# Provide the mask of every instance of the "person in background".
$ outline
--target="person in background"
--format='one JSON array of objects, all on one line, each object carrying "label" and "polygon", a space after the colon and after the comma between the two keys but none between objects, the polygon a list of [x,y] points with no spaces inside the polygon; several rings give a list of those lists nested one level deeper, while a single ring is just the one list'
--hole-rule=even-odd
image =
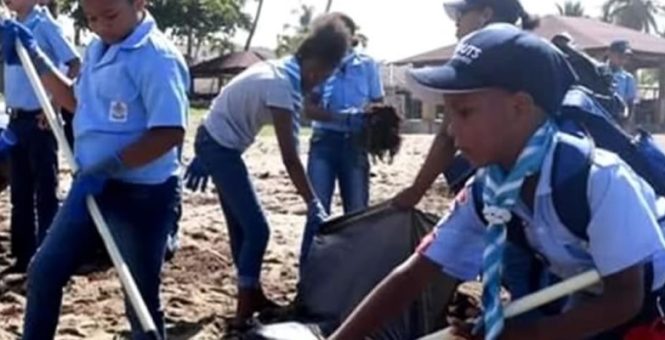
[{"label": "person in background", "polygon": [[[369,163],[367,153],[358,142],[361,131],[350,125],[343,122],[334,122],[313,120],[313,133],[311,137],[307,171],[315,191],[327,213],[330,213],[332,198],[336,182],[338,183],[345,215],[368,207],[369,195]],[[355,22],[345,14],[333,13],[346,25],[352,35],[351,45],[340,65],[331,77],[314,92],[318,95],[308,96],[305,107],[306,113],[312,116],[312,111],[323,110],[343,117],[349,115],[362,115],[369,104],[382,102],[384,96],[384,92],[378,65],[372,58],[355,50],[359,40],[355,37],[357,29]]]},{"label": "person in background", "polygon": [[[73,112],[68,111],[66,108],[60,108],[61,116],[63,120],[63,127],[66,138],[72,150],[74,146],[73,117]],[[67,63],[60,66],[61,71],[70,79],[75,79],[78,77],[80,70],[80,64],[68,65]],[[57,20],[59,16],[59,5],[57,0],[39,0],[40,5],[45,6],[49,11],[53,18]]]},{"label": "person in background", "polygon": [[[25,72],[20,64],[8,64],[5,59],[5,100],[10,119],[9,128],[17,135],[17,143],[10,152],[11,166],[11,205],[11,249],[16,261],[7,272],[24,273],[31,258],[44,238],[58,208],[58,202],[56,194],[58,182],[57,144],[43,113]],[[29,29],[34,36],[36,43],[50,61],[57,65],[65,64],[74,69],[79,67],[80,59],[74,47],[64,36],[62,29],[45,8],[39,5],[36,0],[8,0],[4,2],[10,10],[16,13],[18,20]],[[3,49],[11,48],[3,40]]]},{"label": "person in background", "polygon": [[613,76],[615,90],[623,100],[626,107],[625,113],[623,117],[618,117],[622,122],[632,118],[634,113],[635,107],[639,100],[637,93],[637,88],[636,81],[633,75],[624,69],[628,63],[633,52],[628,41],[624,40],[615,40],[610,44],[607,62],[608,69]]}]

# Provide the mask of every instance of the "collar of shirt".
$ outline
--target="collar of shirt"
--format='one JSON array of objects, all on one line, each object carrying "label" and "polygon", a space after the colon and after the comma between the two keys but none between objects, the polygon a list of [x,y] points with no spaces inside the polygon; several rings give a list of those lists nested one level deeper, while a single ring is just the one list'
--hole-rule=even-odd
[{"label": "collar of shirt", "polygon": [[143,19],[129,36],[120,42],[112,45],[107,48],[103,42],[99,40],[90,46],[91,50],[91,58],[96,68],[112,62],[120,50],[128,50],[140,48],[148,42],[150,36],[157,27],[154,19],[148,11],[145,11],[145,15]]}]

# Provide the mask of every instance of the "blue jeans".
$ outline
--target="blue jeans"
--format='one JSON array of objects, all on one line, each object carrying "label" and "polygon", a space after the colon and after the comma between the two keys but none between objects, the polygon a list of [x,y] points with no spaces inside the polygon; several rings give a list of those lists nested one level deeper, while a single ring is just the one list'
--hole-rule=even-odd
[{"label": "blue jeans", "polygon": [[[160,276],[165,250],[167,237],[177,216],[176,210],[180,197],[180,185],[178,177],[172,177],[162,184],[154,185],[141,185],[110,181],[102,193],[96,198],[103,216],[131,273],[160,333],[164,339],[164,325],[159,294]],[[27,298],[23,340],[41,340],[53,338],[57,327],[61,304],[63,288],[90,251],[89,247],[96,245],[97,232],[90,218],[72,218],[71,200],[68,196],[57,214],[47,236],[30,265],[28,271]],[[132,339],[149,339],[141,330],[140,324],[127,299],[125,300],[126,310],[132,329]]]},{"label": "blue jeans", "polygon": [[335,182],[339,180],[339,187],[345,215],[365,209],[368,205],[369,197],[369,164],[367,152],[358,144],[358,135],[322,129],[315,129],[311,138],[307,172],[316,193],[327,213],[330,213],[331,201],[335,186]]},{"label": "blue jeans", "polygon": [[42,130],[37,126],[36,116],[40,111],[21,112],[9,122],[9,128],[16,134],[18,142],[11,150],[10,154],[11,178],[11,251],[19,266],[26,266],[45,236],[47,229],[51,224],[58,209],[58,202],[56,194],[58,183],[58,172],[57,145],[54,137],[50,131]]},{"label": "blue jeans", "polygon": [[243,288],[258,288],[260,283],[260,275],[263,258],[269,238],[269,226],[251,181],[250,176],[239,151],[223,147],[214,140],[203,126],[198,128],[195,144],[195,150],[196,154],[206,167],[210,174],[217,191],[223,212],[225,216],[231,245],[232,256],[238,272],[238,287]]}]

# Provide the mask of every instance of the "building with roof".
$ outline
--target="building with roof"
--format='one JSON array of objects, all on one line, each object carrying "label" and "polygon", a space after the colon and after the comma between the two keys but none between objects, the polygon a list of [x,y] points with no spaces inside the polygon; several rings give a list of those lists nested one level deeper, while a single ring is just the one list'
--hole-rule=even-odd
[{"label": "building with roof", "polygon": [[[665,84],[665,39],[660,37],[589,18],[549,15],[541,18],[540,26],[535,29],[534,33],[549,40],[557,34],[566,33],[572,38],[576,47],[584,51],[598,60],[604,60],[607,54],[610,43],[618,39],[628,40],[634,53],[628,67],[629,71],[634,72],[640,69],[650,69],[655,71],[659,76],[658,86],[650,87],[641,87],[640,94],[643,100],[640,106],[642,111],[647,112],[654,117],[655,123],[661,126],[665,125],[665,87],[659,84]],[[443,64],[452,57],[456,45],[452,45],[435,49],[394,62],[393,64],[399,66],[419,67]],[[437,109],[432,107],[423,107],[422,119],[434,119],[437,114]]]}]

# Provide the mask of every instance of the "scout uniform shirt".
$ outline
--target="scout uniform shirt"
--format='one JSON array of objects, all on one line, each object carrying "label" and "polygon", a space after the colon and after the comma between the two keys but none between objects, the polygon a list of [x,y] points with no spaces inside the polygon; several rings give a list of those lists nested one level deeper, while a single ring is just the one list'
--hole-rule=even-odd
[{"label": "scout uniform shirt", "polygon": [[[660,288],[665,282],[665,241],[655,216],[665,216],[665,201],[656,199],[653,189],[639,177],[616,155],[600,149],[594,150],[594,159],[589,176],[587,194],[591,212],[591,220],[587,230],[589,238],[588,242],[575,237],[559,220],[552,200],[551,175],[554,146],[544,161],[536,189],[533,214],[520,200],[513,211],[524,221],[526,238],[532,248],[547,260],[549,271],[563,279],[594,269],[603,277],[619,272],[636,264],[653,261],[654,276],[653,289]],[[486,226],[477,215],[471,193],[471,187],[467,187],[458,195],[452,213],[440,222],[428,244],[422,244],[421,254],[441,266],[444,272],[462,280],[472,280],[481,272],[483,251],[485,247],[484,237]]]},{"label": "scout uniform shirt", "polygon": [[[64,64],[78,58],[78,54],[70,42],[66,39],[62,29],[49,13],[45,7],[37,5],[22,22],[26,27],[30,29],[34,36],[38,45],[44,54],[56,65]],[[22,65],[9,65],[5,64],[4,78],[5,84],[5,97],[7,108],[26,110],[39,110],[41,106],[34,92]]]},{"label": "scout uniform shirt", "polygon": [[[384,92],[381,77],[378,66],[374,60],[368,56],[352,51],[344,58],[334,73],[322,86],[322,105],[328,111],[333,113],[354,112],[360,112],[370,103],[384,98]],[[342,123],[314,121],[312,124],[314,128],[319,128],[341,132],[349,132],[350,127]]]},{"label": "scout uniform shirt", "polygon": [[[124,41],[109,46],[100,40],[93,41],[87,49],[81,73],[75,86],[77,105],[74,121],[76,159],[83,166],[94,164],[118,152],[135,142],[151,128],[162,127],[175,127],[185,129],[187,122],[189,74],[184,58],[168,38],[160,31],[151,15],[146,12],[144,19]],[[142,184],[158,184],[178,173],[179,163],[177,147],[145,166],[125,171],[115,178],[129,183]]]}]

